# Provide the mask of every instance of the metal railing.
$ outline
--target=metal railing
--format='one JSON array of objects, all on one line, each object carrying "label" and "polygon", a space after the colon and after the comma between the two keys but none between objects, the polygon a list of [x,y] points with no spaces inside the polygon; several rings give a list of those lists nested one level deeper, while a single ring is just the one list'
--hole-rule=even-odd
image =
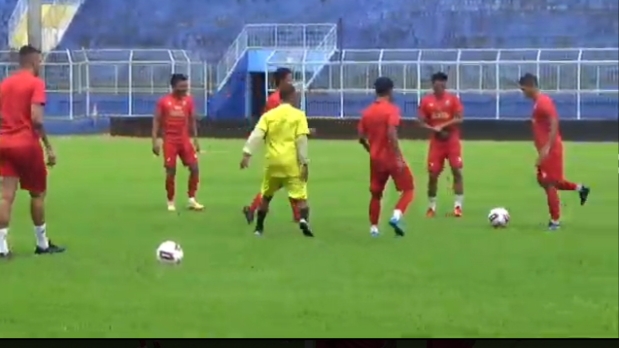
[{"label": "metal railing", "polygon": [[[119,49],[117,50],[80,50],[52,51],[45,55],[40,77],[45,80],[48,97],[46,116],[57,118],[74,118],[96,116],[144,116],[153,114],[155,102],[162,95],[170,91],[170,74],[181,73],[188,75],[192,95],[199,113],[205,116],[209,82],[208,66],[204,61],[193,61],[185,50],[137,50]],[[17,68],[17,64],[9,61],[15,61],[14,52],[4,51],[0,53],[0,80]]]},{"label": "metal railing", "polygon": [[247,24],[224,54],[216,67],[216,81],[218,88],[223,87],[238,63],[248,49],[298,48],[302,49],[314,47],[323,47],[323,50],[328,45],[333,45],[332,49],[336,49],[337,39],[337,28],[336,24],[317,23],[313,24]]},{"label": "metal railing", "polygon": [[[492,118],[521,117],[525,115],[510,115],[518,108],[509,106],[523,103],[519,93],[518,78],[526,72],[534,73],[539,77],[540,87],[558,99],[557,103],[563,105],[564,117],[573,118],[617,118],[619,101],[619,52],[618,48],[598,49],[581,48],[577,49],[472,49],[450,50],[343,50],[328,62],[307,60],[304,54],[298,62],[270,60],[266,69],[281,65],[293,68],[300,85],[306,86],[303,91],[302,105],[310,115],[340,117],[358,116],[360,109],[351,105],[356,103],[362,105],[361,100],[371,101],[374,81],[378,76],[387,76],[393,79],[401,103],[411,102],[416,104],[430,88],[430,77],[433,72],[442,71],[448,73],[450,86],[462,99],[466,107],[478,111],[469,114],[473,117]],[[475,106],[483,100],[484,107]],[[320,74],[311,78],[318,69]]]}]

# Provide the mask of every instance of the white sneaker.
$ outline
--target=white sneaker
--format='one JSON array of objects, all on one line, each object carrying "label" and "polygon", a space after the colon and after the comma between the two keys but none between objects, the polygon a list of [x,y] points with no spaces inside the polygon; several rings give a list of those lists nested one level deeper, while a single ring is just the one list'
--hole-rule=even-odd
[{"label": "white sneaker", "polygon": [[167,210],[171,212],[177,211],[176,210],[175,203],[173,202],[168,202],[167,205]]},{"label": "white sneaker", "polygon": [[194,198],[190,198],[188,202],[188,207],[190,210],[199,211],[203,210],[204,208],[204,206],[196,201]]}]

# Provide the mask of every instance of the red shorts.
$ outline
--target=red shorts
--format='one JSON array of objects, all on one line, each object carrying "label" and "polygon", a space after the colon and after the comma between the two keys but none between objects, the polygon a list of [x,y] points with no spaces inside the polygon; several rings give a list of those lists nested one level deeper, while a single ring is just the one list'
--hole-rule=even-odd
[{"label": "red shorts", "polygon": [[47,170],[44,152],[40,144],[34,143],[35,144],[16,147],[0,147],[0,177],[14,177],[19,179],[21,189],[35,193],[42,193],[46,191],[47,185]]},{"label": "red shorts", "polygon": [[177,157],[179,158],[184,166],[189,166],[193,165],[197,163],[197,154],[191,142],[189,141],[184,141],[182,142],[164,142],[163,147],[164,163],[164,167],[168,168],[172,168],[176,167]]},{"label": "red shorts", "polygon": [[550,153],[545,159],[537,168],[537,179],[539,183],[556,183],[561,181],[564,179],[563,156],[563,150],[558,150]]},{"label": "red shorts", "polygon": [[408,165],[406,165],[400,170],[397,169],[395,165],[386,165],[383,163],[371,162],[370,167],[370,192],[376,193],[383,192],[388,181],[391,177],[395,185],[396,189],[400,192],[414,189],[414,181],[412,173]]},{"label": "red shorts", "polygon": [[431,141],[428,152],[427,164],[429,172],[437,174],[442,172],[444,168],[444,162],[447,161],[452,169],[461,169],[463,166],[461,144],[457,139],[453,141],[447,141],[443,142],[439,141]]}]

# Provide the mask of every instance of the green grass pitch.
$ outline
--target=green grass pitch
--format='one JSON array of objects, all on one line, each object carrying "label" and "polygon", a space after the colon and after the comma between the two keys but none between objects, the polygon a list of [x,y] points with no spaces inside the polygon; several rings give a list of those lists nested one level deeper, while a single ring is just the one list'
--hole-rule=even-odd
[{"label": "green grass pitch", "polygon": [[[461,220],[442,216],[451,210],[453,201],[447,177],[440,181],[439,216],[431,221],[423,217],[426,206],[425,142],[403,141],[404,150],[416,176],[416,199],[406,216],[407,237],[395,239],[386,224],[397,195],[392,191],[386,192],[381,237],[370,238],[367,219],[368,187],[368,158],[356,142],[314,140],[311,144],[310,202],[316,239],[304,239],[292,221],[285,194],[275,197],[264,238],[255,238],[239,212],[256,192],[261,181],[261,161],[258,155],[248,171],[238,170],[242,140],[202,140],[205,153],[201,155],[202,182],[199,198],[207,208],[202,213],[166,211],[161,159],[151,156],[149,140],[97,137],[54,139],[59,162],[51,171],[48,204],[48,233],[52,239],[68,247],[67,254],[35,257],[32,253],[34,238],[27,211],[27,195],[20,194],[9,234],[16,258],[0,264],[0,337],[489,337],[617,337],[618,331],[618,181],[616,171],[617,144],[568,144],[566,155],[566,172],[569,179],[588,183],[593,189],[588,205],[580,207],[575,192],[563,192],[563,229],[556,233],[546,232],[547,212],[544,195],[536,185],[534,167],[535,153],[530,143],[465,142],[465,215]],[[156,245],[169,238],[180,243],[186,252],[182,266],[165,266],[155,262]],[[490,207],[507,206],[513,219],[506,230],[492,230],[485,219]],[[179,207],[185,203],[186,173],[180,166],[177,186]]]}]

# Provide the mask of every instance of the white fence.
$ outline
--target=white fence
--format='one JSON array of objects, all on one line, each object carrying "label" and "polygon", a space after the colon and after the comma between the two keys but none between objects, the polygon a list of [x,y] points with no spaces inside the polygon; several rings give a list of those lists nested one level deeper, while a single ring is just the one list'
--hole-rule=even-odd
[{"label": "white fence", "polygon": [[[541,88],[556,97],[563,103],[566,117],[581,118],[617,118],[617,108],[619,96],[619,52],[618,48],[600,49],[477,49],[441,50],[345,50],[336,54],[329,62],[304,60],[293,62],[272,60],[267,63],[267,69],[277,66],[286,66],[292,68],[300,85],[305,86],[311,81],[304,91],[302,104],[310,115],[347,117],[358,115],[356,108],[348,105],[365,95],[371,99],[374,80],[380,76],[388,76],[394,80],[396,92],[417,103],[430,88],[430,77],[433,72],[442,71],[448,74],[450,87],[467,103],[474,104],[471,100],[481,96],[491,101],[493,107],[482,112],[480,108],[472,115],[484,118],[519,117],[505,112],[507,104],[519,102],[519,88],[517,82],[520,76],[527,72],[534,73],[539,77]],[[334,99],[338,99],[338,110],[333,107]],[[331,108],[325,108],[325,104],[331,104]]]},{"label": "white fence", "polygon": [[[171,73],[182,73],[188,75],[192,94],[200,113],[205,114],[206,110],[208,82],[208,67],[203,61],[193,60],[185,50],[120,50],[95,50],[53,51],[46,54],[41,74],[46,83],[49,101],[46,110],[47,115],[54,117],[71,118],[98,115],[112,115],[137,116],[152,115],[155,101],[170,90],[169,82]],[[17,68],[16,61],[13,52],[0,52],[0,78],[4,78],[8,73]]]}]

